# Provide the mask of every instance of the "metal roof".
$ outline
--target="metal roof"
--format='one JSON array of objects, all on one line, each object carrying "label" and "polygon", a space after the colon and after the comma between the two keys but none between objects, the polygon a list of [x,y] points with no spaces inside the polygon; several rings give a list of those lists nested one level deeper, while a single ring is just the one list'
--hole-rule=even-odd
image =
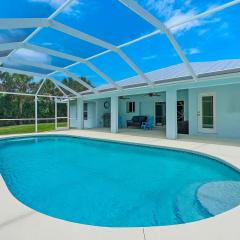
[{"label": "metal roof", "polygon": [[[207,62],[195,62],[191,64],[198,77],[198,78],[212,76],[216,76],[222,74],[236,73],[240,73],[240,60],[236,59],[230,60],[223,60]],[[160,69],[150,72],[146,73],[146,75],[150,80],[156,84],[159,84],[169,82],[177,83],[179,81],[185,80],[192,79],[184,65],[185,64],[178,64],[176,65]],[[130,78],[125,79],[115,82],[123,88],[130,88],[138,86],[145,86],[146,84],[139,76],[135,76]],[[97,88],[98,91],[109,91],[114,89],[109,83],[104,85]],[[83,94],[88,94],[92,92],[88,90],[83,92]]]}]

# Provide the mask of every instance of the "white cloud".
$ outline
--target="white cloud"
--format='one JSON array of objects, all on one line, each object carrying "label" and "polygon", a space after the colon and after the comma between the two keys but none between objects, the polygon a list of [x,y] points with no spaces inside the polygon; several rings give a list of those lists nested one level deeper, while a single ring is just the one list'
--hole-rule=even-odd
[{"label": "white cloud", "polygon": [[[191,10],[185,13],[179,9],[175,11],[171,18],[165,22],[165,23],[167,27],[171,27],[178,23],[184,22],[185,21],[191,18],[197,14],[196,10]],[[195,27],[201,26],[205,23],[202,20],[198,19],[191,21],[181,25],[175,27],[171,29],[173,33],[181,33],[185,31],[187,31]]]},{"label": "white cloud", "polygon": [[175,0],[147,0],[145,4],[148,9],[151,10],[155,11],[159,16],[168,17],[171,15],[174,9],[174,6]]},{"label": "white cloud", "polygon": [[[212,23],[217,22],[219,23],[216,29],[215,27],[212,31],[214,30],[216,34],[217,34],[223,37],[230,37],[229,30],[228,32],[229,28],[229,24],[226,22],[222,22],[220,18],[216,18],[211,21],[212,22]],[[203,28],[198,31],[198,36],[201,36],[210,31],[210,29],[208,28]],[[210,21],[206,21],[203,23],[207,23],[210,22]]]},{"label": "white cloud", "polygon": [[17,41],[21,40],[26,36],[26,32],[22,31],[24,30],[15,29],[11,29],[9,30],[5,30],[5,31],[1,33],[0,38],[0,43],[9,42]]},{"label": "white cloud", "polygon": [[197,48],[189,48],[191,49],[186,49],[184,50],[185,54],[189,55],[193,55],[201,53],[199,52],[201,51]]},{"label": "white cloud", "polygon": [[201,36],[208,32],[210,30],[208,29],[201,29],[198,31],[198,35]]},{"label": "white cloud", "polygon": [[218,30],[220,31],[224,31],[228,30],[229,26],[230,25],[226,22],[224,22],[219,26]]},{"label": "white cloud", "polygon": [[[71,15],[76,16],[80,14],[79,10],[76,10],[76,6],[84,4],[80,1],[82,0],[74,0],[70,5],[63,10],[63,13]],[[49,5],[53,8],[56,9],[62,6],[66,1],[67,0],[28,0],[29,2],[44,3]]]},{"label": "white cloud", "polygon": [[20,49],[18,50],[11,56],[19,60],[25,60],[35,62],[47,63],[51,63],[51,57],[43,53],[38,52],[27,49]]},{"label": "white cloud", "polygon": [[[143,2],[148,10],[151,11],[155,12],[158,17],[169,27],[174,26],[174,25],[185,21],[190,19],[195,16],[201,12],[198,8],[192,6],[192,0],[185,0],[180,7],[176,4],[177,0],[139,0],[140,2],[143,1]],[[191,30],[192,28],[199,27],[203,26],[210,23],[215,23],[221,21],[221,18],[211,18],[207,17],[209,18],[202,18],[196,19],[171,29],[172,30],[174,34],[182,34],[183,32]],[[209,5],[207,9],[205,10],[209,10],[217,6],[215,5]]]},{"label": "white cloud", "polygon": [[155,55],[151,55],[142,57],[142,60],[147,60],[145,61],[150,60],[157,58],[157,57],[156,53]]},{"label": "white cloud", "polygon": [[[151,11],[154,11],[159,18],[165,19],[165,25],[168,27],[172,26],[178,23],[182,22],[191,18],[197,14],[199,12],[195,9],[191,9],[191,0],[187,0],[183,3],[181,8],[178,8],[175,6],[176,2],[175,0],[147,0],[145,3],[146,8]],[[185,31],[187,31],[195,27],[203,25],[203,21],[199,19],[190,22],[183,25],[178,26],[172,29],[173,33],[175,33],[179,34]],[[188,11],[186,10],[189,9]]]},{"label": "white cloud", "polygon": [[228,30],[229,28],[229,24],[227,22],[223,22],[217,29],[217,31],[220,35],[222,37],[226,38],[230,38],[231,36]]},{"label": "white cloud", "polygon": [[60,7],[63,3],[64,5],[65,0],[29,0],[29,2],[32,2],[45,3],[49,4],[51,7],[56,8]]}]

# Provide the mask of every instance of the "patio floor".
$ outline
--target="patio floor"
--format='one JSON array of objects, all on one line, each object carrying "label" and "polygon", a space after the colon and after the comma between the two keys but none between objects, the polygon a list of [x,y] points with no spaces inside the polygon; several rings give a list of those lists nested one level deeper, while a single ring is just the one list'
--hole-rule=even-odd
[{"label": "patio floor", "polygon": [[179,142],[186,142],[203,143],[236,146],[240,146],[240,139],[220,138],[213,136],[192,136],[185,134],[178,134],[178,139],[173,141],[174,140],[168,140],[166,139],[165,130],[164,128],[155,128],[152,130],[147,130],[132,128],[121,128],[117,134],[113,134],[111,133],[109,128],[95,128],[93,129],[88,129],[80,130],[72,129],[68,131],[71,133],[77,133],[81,135],[99,138],[103,138],[108,137],[111,139],[113,138],[118,140],[122,140],[127,141],[129,138],[134,139],[134,138],[144,140],[145,138],[147,145],[148,143],[156,141],[161,140],[159,141],[164,140],[172,142],[178,141]]}]

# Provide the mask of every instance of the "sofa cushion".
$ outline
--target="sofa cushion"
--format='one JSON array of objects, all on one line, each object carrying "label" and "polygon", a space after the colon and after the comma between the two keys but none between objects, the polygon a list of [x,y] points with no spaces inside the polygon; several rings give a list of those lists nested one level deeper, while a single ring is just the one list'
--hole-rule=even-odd
[{"label": "sofa cushion", "polygon": [[132,122],[139,122],[139,117],[141,116],[133,116],[132,118]]},{"label": "sofa cushion", "polygon": [[139,116],[139,122],[142,122],[140,123],[147,121],[147,116]]},{"label": "sofa cushion", "polygon": [[147,120],[147,116],[133,116],[132,118],[132,122],[136,122],[140,123]]}]

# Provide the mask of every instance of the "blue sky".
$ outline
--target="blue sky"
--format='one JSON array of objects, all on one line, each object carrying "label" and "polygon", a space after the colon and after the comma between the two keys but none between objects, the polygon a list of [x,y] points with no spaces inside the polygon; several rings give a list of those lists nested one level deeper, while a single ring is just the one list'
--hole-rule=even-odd
[{"label": "blue sky", "polygon": [[[95,36],[114,45],[119,45],[157,30],[149,24],[116,0],[75,0],[64,12],[57,16],[55,20],[84,32]],[[240,59],[240,49],[239,45],[240,33],[239,29],[240,17],[240,4],[239,4],[222,11],[175,28],[171,28],[171,30],[189,60],[193,62],[198,61],[211,61],[225,59]],[[165,35],[159,34],[152,37],[123,48],[122,49],[144,72],[148,72],[175,64],[182,63],[171,45]],[[225,0],[135,0],[141,5],[169,27],[202,12],[230,1],[231,0]],[[44,29],[29,41],[33,44],[60,51],[81,57],[86,58],[103,51],[104,49],[69,36],[51,29]],[[14,18],[47,17],[63,4],[65,0],[18,0],[17,4],[13,4],[8,0],[1,0],[1,5],[0,18]],[[92,60],[92,62],[115,81],[128,77],[134,76],[135,72],[117,55],[113,53],[108,53]],[[14,54],[13,57],[30,59],[34,61],[38,61],[62,67],[71,64],[72,62],[25,49],[21,49]],[[25,39],[34,29],[12,29],[7,31],[0,31],[0,43],[6,42],[21,41]],[[80,65],[70,69],[75,73],[82,76],[87,76],[96,86],[106,82],[85,66]],[[0,57],[7,53],[0,52]],[[24,65],[18,67],[24,70]]]}]

